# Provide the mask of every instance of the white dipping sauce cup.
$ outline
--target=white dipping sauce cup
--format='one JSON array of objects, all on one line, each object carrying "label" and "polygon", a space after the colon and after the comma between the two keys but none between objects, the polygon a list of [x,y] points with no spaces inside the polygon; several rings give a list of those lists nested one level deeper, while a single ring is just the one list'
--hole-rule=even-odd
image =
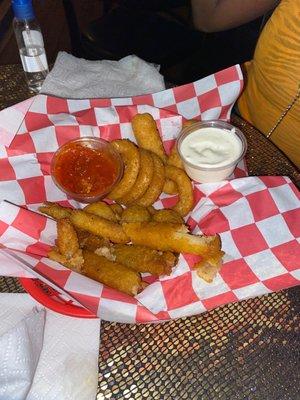
[{"label": "white dipping sauce cup", "polygon": [[[229,123],[219,120],[211,120],[207,121],[197,122],[182,129],[176,144],[178,153],[184,165],[186,172],[192,180],[201,183],[217,182],[227,179],[233,172],[236,166],[245,155],[247,148],[246,138],[240,130]],[[197,149],[197,138],[202,140]],[[193,151],[193,157],[190,156]],[[202,139],[200,136],[202,132]]]}]

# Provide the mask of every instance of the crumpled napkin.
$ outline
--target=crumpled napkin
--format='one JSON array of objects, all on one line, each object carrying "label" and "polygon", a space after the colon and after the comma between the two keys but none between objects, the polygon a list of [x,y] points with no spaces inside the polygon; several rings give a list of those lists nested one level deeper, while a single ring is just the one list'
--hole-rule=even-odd
[{"label": "crumpled napkin", "polygon": [[98,362],[100,327],[100,319],[83,319],[64,316],[51,311],[43,309],[27,294],[0,293],[0,400],[55,400],[59,399],[70,400],[94,400],[96,396],[98,380]]},{"label": "crumpled napkin", "polygon": [[0,373],[0,400],[18,400],[25,399],[30,389],[31,383],[34,377],[43,344],[45,317],[45,311],[34,309],[27,316],[0,337],[0,358],[1,362]]},{"label": "crumpled napkin", "polygon": [[127,97],[157,92],[165,89],[163,76],[159,72],[157,66],[146,62],[134,55],[130,55],[117,61],[106,60],[92,61],[77,58],[65,52],[59,52],[55,64],[53,68],[46,78],[41,89],[41,93],[48,94],[59,97],[65,97],[71,99],[102,98],[119,97]]}]

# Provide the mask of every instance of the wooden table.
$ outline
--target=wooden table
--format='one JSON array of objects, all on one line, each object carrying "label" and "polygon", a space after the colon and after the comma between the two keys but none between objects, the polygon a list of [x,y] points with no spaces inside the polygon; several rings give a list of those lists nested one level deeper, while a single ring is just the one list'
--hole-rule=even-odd
[{"label": "wooden table", "polygon": [[[99,357],[99,375],[98,400],[114,399],[146,399],[245,400],[295,400],[300,398],[300,286],[276,293],[220,307],[212,311],[200,315],[159,324],[133,325],[112,323],[101,321],[101,343]],[[235,115],[232,122],[242,130],[247,138],[249,148],[247,159],[250,175],[289,175],[295,182],[299,182],[299,173],[280,151],[254,128]],[[0,71],[0,109],[26,99],[29,95],[20,66],[1,66]],[[0,277],[0,292],[23,292],[22,287],[18,283],[17,279]]]}]

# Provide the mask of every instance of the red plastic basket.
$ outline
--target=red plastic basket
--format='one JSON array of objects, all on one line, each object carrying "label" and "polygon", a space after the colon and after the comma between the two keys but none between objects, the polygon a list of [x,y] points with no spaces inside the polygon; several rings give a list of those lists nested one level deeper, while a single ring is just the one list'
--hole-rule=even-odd
[{"label": "red plastic basket", "polygon": [[88,310],[82,307],[75,305],[71,300],[67,300],[62,297],[57,291],[47,285],[43,282],[38,279],[24,278],[19,278],[20,283],[25,290],[38,302],[47,308],[51,309],[51,310],[64,315],[81,318],[99,318]]}]

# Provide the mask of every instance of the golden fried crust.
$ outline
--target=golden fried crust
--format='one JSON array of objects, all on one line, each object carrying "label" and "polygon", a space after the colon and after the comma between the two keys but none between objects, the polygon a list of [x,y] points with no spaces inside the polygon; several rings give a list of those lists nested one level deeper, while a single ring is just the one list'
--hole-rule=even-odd
[{"label": "golden fried crust", "polygon": [[86,212],[97,215],[104,218],[108,220],[117,222],[117,218],[114,212],[108,204],[102,201],[98,201],[100,202],[91,203],[82,209]]},{"label": "golden fried crust", "polygon": [[183,170],[176,167],[167,165],[165,168],[166,177],[176,182],[179,192],[179,200],[173,208],[176,212],[177,211],[180,215],[185,216],[193,209],[194,203],[194,199],[193,188],[190,180],[186,173]]},{"label": "golden fried crust", "polygon": [[[168,156],[167,161],[167,165],[169,165],[174,166],[183,170],[184,170],[184,166],[182,161],[177,150],[176,143],[171,150],[170,154]],[[168,179],[167,178],[164,186],[163,191],[163,192],[169,194],[174,194],[178,193],[178,187],[176,183],[172,180]],[[184,126],[188,126],[198,121],[191,120],[187,120],[183,125]]]},{"label": "golden fried crust", "polygon": [[42,206],[40,206],[38,210],[42,213],[47,215],[57,220],[63,218],[68,218],[73,210],[70,208],[63,207],[58,204],[49,202],[45,202]]},{"label": "golden fried crust", "polygon": [[70,269],[79,273],[81,273],[81,269],[84,261],[83,258],[81,250],[80,250],[70,259],[69,260],[64,256],[59,253],[58,248],[54,247],[48,252],[48,258],[59,263]]},{"label": "golden fried crust", "polygon": [[142,223],[123,223],[122,225],[126,234],[135,245],[140,245],[164,251],[170,251],[178,253],[187,253],[199,255],[207,257],[216,255],[217,253],[221,251],[221,244],[219,236],[202,236],[189,234],[186,226],[181,224],[165,223],[154,222]]},{"label": "golden fried crust", "polygon": [[156,210],[152,217],[152,220],[158,222],[164,222],[171,223],[184,224],[184,221],[181,215],[176,211],[172,209],[163,209],[159,210]]},{"label": "golden fried crust", "polygon": [[59,252],[69,260],[79,249],[79,245],[77,235],[75,230],[68,218],[64,218],[57,221],[57,240],[56,242]]},{"label": "golden fried crust", "polygon": [[175,182],[169,179],[166,179],[163,188],[163,192],[169,194],[177,194],[178,192],[178,188]]},{"label": "golden fried crust", "polygon": [[208,257],[195,264],[192,268],[197,270],[197,275],[205,281],[209,283],[213,282],[214,279],[217,274],[220,270],[222,265],[222,258],[224,254],[224,252],[223,251],[219,251],[214,255]]},{"label": "golden fried crust", "polygon": [[166,163],[167,158],[160,135],[156,125],[155,121],[152,116],[148,113],[143,114],[136,114],[131,121],[134,135],[136,139],[139,146],[145,149],[150,150],[156,154]]},{"label": "golden fried crust", "polygon": [[152,216],[158,211],[151,205],[152,206],[147,207],[147,208],[149,212]]},{"label": "golden fried crust", "polygon": [[109,246],[110,244],[109,240],[99,236],[94,235],[86,231],[81,230],[77,230],[77,234],[80,248],[92,251],[94,251],[98,248],[104,246]]},{"label": "golden fried crust", "polygon": [[121,223],[126,222],[147,222],[151,220],[151,215],[147,208],[137,205],[133,205],[123,210],[123,212],[121,216]]},{"label": "golden fried crust", "polygon": [[135,271],[119,263],[111,261],[104,257],[85,250],[83,251],[84,263],[82,269],[82,273],[86,276],[90,278],[129,295],[135,295],[145,287],[142,282],[139,274]]},{"label": "golden fried crust", "polygon": [[115,203],[110,205],[111,210],[115,213],[117,219],[119,220],[121,215],[123,211],[123,207],[119,204]]},{"label": "golden fried crust", "polygon": [[139,172],[140,164],[140,154],[136,145],[129,140],[125,139],[121,139],[119,140],[115,140],[111,142],[114,148],[118,151],[122,158],[124,163],[124,172],[123,176],[121,180],[111,192],[109,193],[108,198],[114,200],[118,200],[124,196],[130,191],[134,184],[137,178]]},{"label": "golden fried crust", "polygon": [[53,247],[48,253],[47,255],[50,259],[59,263],[67,267],[68,267],[68,262],[66,257],[60,254],[57,247]]},{"label": "golden fried crust", "polygon": [[164,185],[165,179],[165,170],[164,165],[160,158],[154,153],[151,153],[154,163],[154,171],[152,179],[149,187],[141,198],[138,199],[136,203],[142,206],[147,207],[153,204],[161,194]]},{"label": "golden fried crust", "polygon": [[184,169],[183,163],[178,153],[176,145],[174,145],[168,157],[167,164],[170,165],[174,166],[181,169]]},{"label": "golden fried crust", "polygon": [[115,261],[125,265],[139,272],[146,272],[150,273],[154,275],[170,275],[173,266],[175,266],[176,260],[175,256],[171,257],[169,253],[166,257],[162,252],[148,248],[144,246],[126,245],[114,245],[111,249],[111,254],[115,257]]},{"label": "golden fried crust", "polygon": [[138,176],[135,183],[130,191],[124,196],[119,200],[123,204],[132,204],[144,194],[148,188],[152,180],[154,169],[154,162],[150,152],[144,149],[140,148],[140,168]]},{"label": "golden fried crust", "polygon": [[85,212],[80,210],[76,210],[71,214],[70,219],[72,223],[75,227],[80,229],[85,230],[97,236],[101,236],[105,238],[110,240],[115,243],[127,243],[129,240],[127,236],[124,232],[121,225],[115,222],[107,220],[101,217],[91,214]]}]

